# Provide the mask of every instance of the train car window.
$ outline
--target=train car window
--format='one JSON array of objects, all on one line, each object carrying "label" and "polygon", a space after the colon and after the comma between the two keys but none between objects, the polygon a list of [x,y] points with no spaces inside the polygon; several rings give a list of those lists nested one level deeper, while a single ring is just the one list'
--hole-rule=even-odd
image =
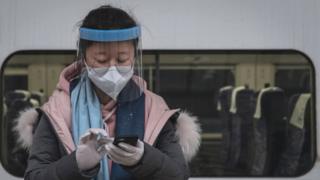
[{"label": "train car window", "polygon": [[[198,117],[202,128],[202,138],[200,150],[190,163],[191,176],[196,177],[261,177],[286,177],[299,176],[309,171],[313,166],[316,157],[315,140],[315,121],[314,68],[310,60],[300,52],[292,51],[239,51],[179,50],[171,51],[154,50],[144,51],[143,60],[143,76],[147,83],[148,88],[164,97],[170,108],[180,108],[189,112]],[[19,113],[27,109],[40,107],[46,101],[55,88],[60,72],[74,61],[74,51],[25,51],[15,53],[6,59],[1,71],[1,83],[0,93],[3,100],[1,107],[1,130],[0,143],[1,147],[0,156],[3,167],[10,173],[21,178],[27,166],[28,150],[20,143],[18,134],[15,128]]]},{"label": "train car window", "polygon": [[20,143],[18,133],[15,128],[17,124],[17,120],[19,117],[19,113],[27,109],[40,107],[47,99],[49,94],[51,94],[57,82],[59,73],[62,69],[74,60],[73,52],[69,51],[61,53],[54,52],[50,53],[36,52],[21,52],[13,54],[6,60],[1,72],[1,97],[3,97],[1,127],[1,161],[4,168],[10,173],[16,176],[22,177],[25,171],[27,164],[28,150]]},{"label": "train car window", "polygon": [[256,51],[242,52],[228,51],[226,52],[207,53],[200,54],[193,52],[184,54],[164,53],[160,54],[160,64],[159,73],[160,89],[159,93],[163,96],[172,108],[181,107],[199,117],[202,128],[202,142],[199,153],[193,160],[190,166],[192,176],[197,177],[233,176],[240,177],[256,176],[279,177],[298,176],[303,174],[312,168],[315,158],[315,136],[314,101],[314,86],[313,82],[314,74],[311,62],[302,54],[292,51],[286,52]]}]

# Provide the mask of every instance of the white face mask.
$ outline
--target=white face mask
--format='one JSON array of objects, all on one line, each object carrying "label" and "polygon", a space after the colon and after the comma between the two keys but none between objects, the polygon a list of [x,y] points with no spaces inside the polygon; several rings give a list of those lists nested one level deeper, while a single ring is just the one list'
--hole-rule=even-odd
[{"label": "white face mask", "polygon": [[131,78],[133,74],[133,67],[131,66],[115,66],[96,68],[92,68],[86,65],[87,70],[88,72],[88,76],[93,83],[101,90],[108,95],[113,99],[116,100],[118,95],[125,86],[127,83]]}]

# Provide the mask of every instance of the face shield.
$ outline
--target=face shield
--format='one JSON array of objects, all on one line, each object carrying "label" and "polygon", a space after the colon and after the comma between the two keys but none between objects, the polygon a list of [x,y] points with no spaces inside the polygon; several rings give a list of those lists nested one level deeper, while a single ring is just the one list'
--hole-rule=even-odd
[{"label": "face shield", "polygon": [[114,29],[108,30],[84,28],[80,28],[80,37],[78,53],[89,77],[93,84],[103,92],[118,102],[132,101],[140,97],[143,91],[144,87],[142,63],[142,55],[140,39],[141,32],[139,26],[123,29]]}]

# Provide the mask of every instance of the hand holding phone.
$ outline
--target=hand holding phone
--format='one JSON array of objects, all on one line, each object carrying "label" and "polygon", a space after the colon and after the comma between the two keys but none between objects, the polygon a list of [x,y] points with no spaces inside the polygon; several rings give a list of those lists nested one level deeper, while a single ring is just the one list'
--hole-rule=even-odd
[{"label": "hand holding phone", "polygon": [[[131,137],[117,137],[113,143],[106,146],[106,149],[108,156],[113,162],[127,166],[131,166],[137,164],[140,160],[142,157],[144,153],[144,143],[136,137],[135,137],[129,136]],[[125,143],[120,143],[123,142]]]}]

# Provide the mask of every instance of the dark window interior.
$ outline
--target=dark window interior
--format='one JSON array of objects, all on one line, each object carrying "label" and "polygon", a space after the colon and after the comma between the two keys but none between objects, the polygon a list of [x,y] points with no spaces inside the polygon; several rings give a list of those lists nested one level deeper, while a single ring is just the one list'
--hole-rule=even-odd
[{"label": "dark window interior", "polygon": [[[161,95],[165,100],[170,108],[180,108],[189,112],[198,117],[202,130],[202,138],[200,150],[190,163],[191,176],[196,177],[292,177],[299,176],[307,172],[313,167],[316,157],[315,112],[314,69],[310,60],[299,53],[294,51],[219,51],[186,51],[145,51],[144,53],[150,56],[143,70],[143,76],[149,89]],[[67,65],[73,61],[73,51],[24,51],[13,55],[7,59],[1,73],[1,96],[3,97],[1,127],[1,163],[8,172],[19,177],[23,177],[27,162],[28,151],[17,145],[17,136],[12,130],[14,120],[23,109],[35,106],[33,101],[38,101],[39,105],[46,101],[47,95],[43,95],[46,90],[36,93],[32,91],[29,82],[37,82],[37,79],[29,79],[34,76],[22,75],[11,70],[10,75],[3,73],[7,69],[20,67],[27,68],[30,64],[39,63],[47,60],[43,56],[50,56],[50,61],[57,56],[57,61],[48,63],[46,67],[48,72],[52,63]],[[251,77],[257,85],[260,80],[255,66],[268,63],[268,68],[272,67],[267,76],[271,77],[272,83],[266,82],[264,87],[247,86],[241,82]],[[257,56],[272,55],[273,59],[269,61],[260,62],[255,59],[242,59],[238,61],[232,60],[245,55],[253,55]],[[255,72],[253,76],[243,78],[237,71],[244,73],[248,70],[240,68],[248,68],[250,72]],[[299,111],[303,120],[302,127],[296,122],[294,114]],[[259,101],[261,109],[260,115],[256,115],[256,108]],[[237,109],[234,113],[230,111],[232,102]],[[47,80],[44,87],[57,83]],[[231,96],[240,85],[242,87],[235,96]],[[292,56],[303,57],[298,62],[296,57],[291,61]],[[218,59],[229,55],[233,58]],[[36,60],[40,53],[42,60]],[[35,56],[32,58],[24,58],[24,56]],[[196,61],[189,62],[192,57]],[[276,56],[282,57],[277,61]],[[309,98],[305,102],[302,98]],[[286,59],[287,64],[281,60]]]}]

